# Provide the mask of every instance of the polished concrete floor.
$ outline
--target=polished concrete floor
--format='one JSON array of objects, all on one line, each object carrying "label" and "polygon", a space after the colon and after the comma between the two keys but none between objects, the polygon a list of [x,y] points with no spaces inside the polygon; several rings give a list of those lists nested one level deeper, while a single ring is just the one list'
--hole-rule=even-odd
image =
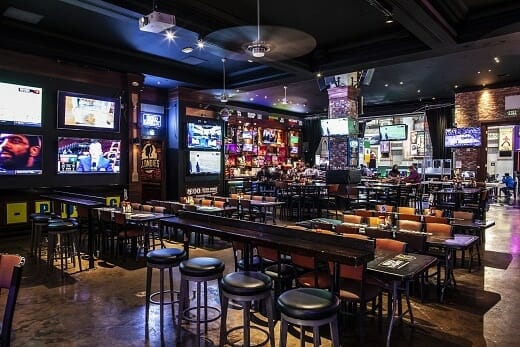
[{"label": "polished concrete floor", "polygon": [[[36,264],[32,258],[27,259],[13,325],[12,346],[172,346],[178,342],[170,310],[165,310],[166,320],[163,339],[159,331],[159,308],[152,305],[149,327],[145,326],[145,262],[131,257],[115,259],[101,257],[97,259],[93,270],[69,269],[62,280],[58,271],[49,272],[43,264]],[[416,320],[415,326],[410,326],[408,317],[393,330],[391,346],[520,346],[520,330],[518,326],[520,319],[520,273],[520,210],[518,205],[496,206],[491,207],[487,217],[496,220],[496,226],[488,228],[482,266],[469,273],[466,268],[456,268],[457,287],[449,289],[445,304],[438,303],[433,285],[424,303],[414,296],[412,303]],[[232,250],[226,242],[216,241],[213,246],[191,249],[192,256],[207,255],[226,260],[226,271],[233,271]],[[341,346],[357,346],[361,344],[356,322],[348,317],[340,322]],[[367,333],[363,344],[367,346],[384,346],[386,339],[386,320],[382,331],[378,327],[377,320],[369,316],[367,320]],[[0,239],[0,252],[10,252],[24,255],[28,254],[28,242],[25,238],[9,239]],[[195,346],[199,343],[194,324],[183,324],[181,346]],[[211,346],[218,345],[219,321],[209,324],[206,337],[200,339],[202,345]],[[228,327],[241,320],[241,312],[233,309]],[[288,346],[299,346],[297,334],[294,330],[288,341]],[[327,331],[323,328],[322,346],[330,346]],[[213,301],[217,300],[216,285],[212,285],[209,291]],[[254,314],[254,321],[265,325],[265,320],[261,314]],[[179,243],[169,243],[168,247],[180,247]],[[0,295],[0,306],[5,300],[5,295]],[[155,285],[159,276],[155,273],[154,280]],[[254,333],[256,338],[262,338],[261,334]],[[88,267],[85,260],[82,267]],[[280,331],[277,323],[276,334]]]}]

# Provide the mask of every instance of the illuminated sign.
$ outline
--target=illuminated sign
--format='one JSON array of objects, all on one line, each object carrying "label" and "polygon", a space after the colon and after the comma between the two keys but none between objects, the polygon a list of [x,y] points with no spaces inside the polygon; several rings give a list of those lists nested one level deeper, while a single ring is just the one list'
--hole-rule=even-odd
[{"label": "illuminated sign", "polygon": [[158,114],[150,113],[142,113],[142,125],[143,127],[154,128],[161,128],[162,124],[162,115]]}]

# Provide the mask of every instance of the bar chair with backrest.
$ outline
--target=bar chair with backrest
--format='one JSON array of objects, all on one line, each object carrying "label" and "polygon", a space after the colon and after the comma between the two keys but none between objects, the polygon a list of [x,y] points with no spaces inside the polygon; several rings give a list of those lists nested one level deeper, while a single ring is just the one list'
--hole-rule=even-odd
[{"label": "bar chair with backrest", "polygon": [[16,305],[18,294],[20,288],[22,276],[22,271],[25,264],[25,259],[19,255],[7,254],[0,254],[0,290],[3,289],[7,290],[7,299],[6,299],[0,335],[0,346],[5,347],[10,347],[11,339],[12,326]]}]

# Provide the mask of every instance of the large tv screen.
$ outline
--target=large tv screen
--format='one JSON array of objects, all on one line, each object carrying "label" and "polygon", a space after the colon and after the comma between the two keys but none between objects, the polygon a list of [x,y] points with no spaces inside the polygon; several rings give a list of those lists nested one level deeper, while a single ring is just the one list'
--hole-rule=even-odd
[{"label": "large tv screen", "polygon": [[267,144],[273,144],[277,143],[278,137],[278,131],[275,129],[270,129],[264,128],[262,131],[262,143]]},{"label": "large tv screen", "polygon": [[42,136],[38,135],[34,135],[14,133],[0,133],[0,175],[38,175],[42,174]]},{"label": "large tv screen", "polygon": [[217,151],[189,151],[188,174],[193,175],[217,175],[221,173],[221,153]]},{"label": "large tv screen", "polygon": [[187,147],[190,149],[220,149],[222,145],[222,129],[221,125],[217,124],[205,124],[193,122],[187,122]]},{"label": "large tv screen", "polygon": [[9,125],[32,126],[40,127],[42,120],[42,88],[0,82],[0,125]]},{"label": "large tv screen", "polygon": [[399,141],[406,140],[407,138],[407,125],[403,124],[395,124],[397,125],[392,125],[380,126],[379,128],[380,140],[383,141]]},{"label": "large tv screen", "polygon": [[80,138],[72,137],[58,137],[58,155],[57,170],[58,174],[116,174],[120,172],[120,140]]},{"label": "large tv screen", "polygon": [[119,132],[120,120],[120,102],[119,98],[115,98],[98,96],[76,93],[62,91],[58,91],[58,128],[65,129],[93,130],[102,131]]},{"label": "large tv screen", "polygon": [[481,131],[480,127],[469,127],[465,128],[451,128],[445,129],[445,147],[451,148],[456,147],[477,147],[481,146]]},{"label": "large tv screen", "polygon": [[349,117],[344,118],[339,118],[321,119],[321,126],[322,136],[338,136],[353,135],[357,135],[359,131],[358,130],[359,125],[357,120]]}]

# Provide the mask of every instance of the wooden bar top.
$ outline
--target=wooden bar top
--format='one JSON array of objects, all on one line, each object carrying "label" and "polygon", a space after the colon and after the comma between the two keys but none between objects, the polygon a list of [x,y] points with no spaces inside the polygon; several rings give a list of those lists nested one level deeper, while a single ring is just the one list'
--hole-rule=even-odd
[{"label": "wooden bar top", "polygon": [[225,240],[248,242],[255,245],[262,245],[278,249],[284,252],[298,252],[315,256],[323,259],[351,265],[360,265],[374,258],[374,241],[349,238],[334,234],[315,233],[307,230],[301,230],[288,227],[265,224],[209,215],[193,212],[181,212],[179,216],[161,219],[163,225],[173,226],[181,229],[220,237]]}]

